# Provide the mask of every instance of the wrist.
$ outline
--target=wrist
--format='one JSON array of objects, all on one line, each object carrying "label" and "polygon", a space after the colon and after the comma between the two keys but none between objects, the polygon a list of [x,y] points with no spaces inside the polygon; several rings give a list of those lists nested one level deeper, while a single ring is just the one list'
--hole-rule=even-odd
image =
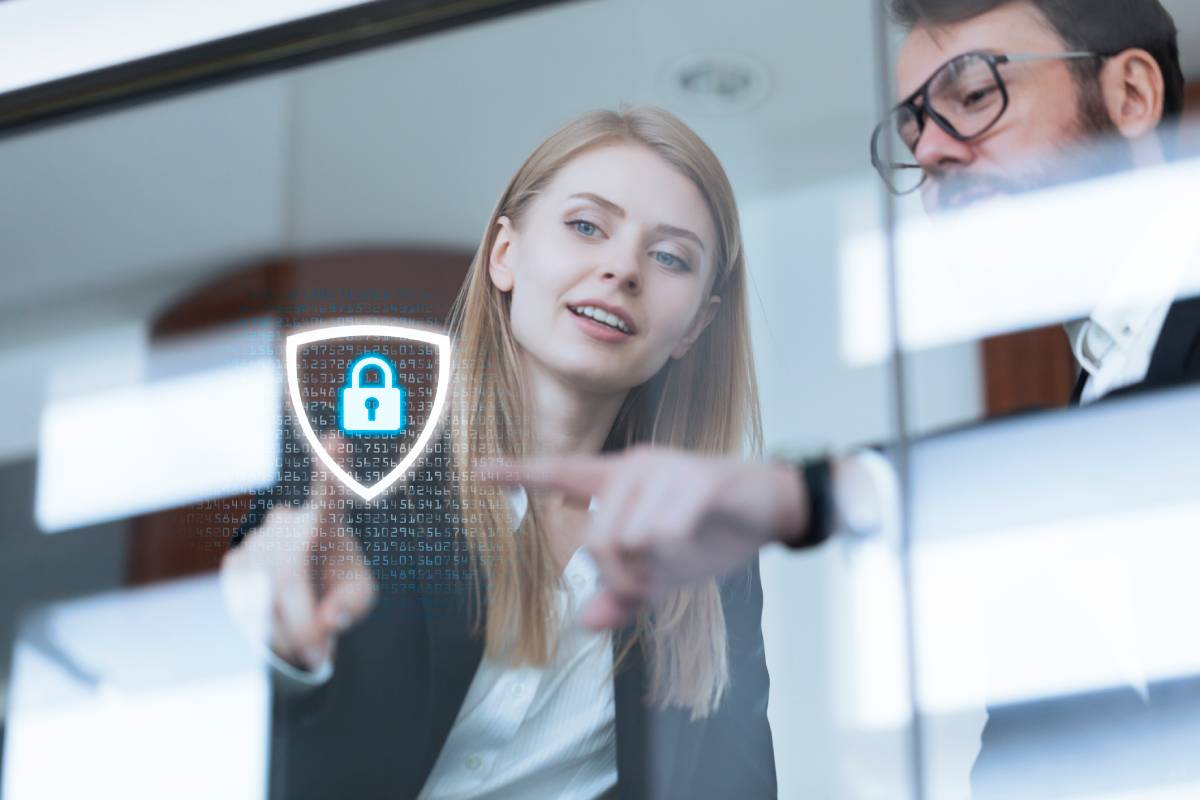
[{"label": "wrist", "polygon": [[772,473],[773,498],[777,498],[771,538],[788,547],[795,547],[799,546],[809,526],[811,509],[808,496],[802,475],[793,462],[779,461],[768,465]]}]

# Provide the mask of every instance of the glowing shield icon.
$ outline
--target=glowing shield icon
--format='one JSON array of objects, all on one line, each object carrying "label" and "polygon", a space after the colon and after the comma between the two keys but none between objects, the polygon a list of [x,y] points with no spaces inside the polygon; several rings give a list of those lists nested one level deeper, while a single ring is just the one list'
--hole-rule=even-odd
[{"label": "glowing shield icon", "polygon": [[[287,336],[285,360],[290,405],[300,429],[309,445],[329,471],[364,500],[369,501],[381,495],[397,482],[424,451],[438,428],[446,403],[450,380],[451,346],[449,336],[421,329],[387,324],[344,324],[297,333]],[[378,340],[396,340],[396,344],[425,345],[436,351],[437,361],[436,378],[429,415],[397,465],[379,480],[367,487],[338,463],[323,445],[309,418],[300,385],[299,355],[301,348],[319,343],[354,338]],[[374,417],[380,401],[372,409],[367,399],[368,414]],[[365,360],[382,361],[375,354]],[[402,421],[392,428],[405,428]]]}]

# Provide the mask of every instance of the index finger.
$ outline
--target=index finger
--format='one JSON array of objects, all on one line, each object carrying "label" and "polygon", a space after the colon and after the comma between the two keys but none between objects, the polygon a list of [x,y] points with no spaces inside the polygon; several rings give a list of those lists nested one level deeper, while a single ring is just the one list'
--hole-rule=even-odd
[{"label": "index finger", "polygon": [[604,589],[590,600],[583,610],[579,621],[586,628],[596,631],[615,630],[631,622],[640,606],[635,600],[623,598],[608,589]]},{"label": "index finger", "polygon": [[507,486],[520,486],[534,490],[560,491],[580,499],[588,499],[603,490],[613,470],[611,460],[601,457],[541,457],[518,462],[495,460],[480,462],[475,471],[477,477],[484,482]]}]

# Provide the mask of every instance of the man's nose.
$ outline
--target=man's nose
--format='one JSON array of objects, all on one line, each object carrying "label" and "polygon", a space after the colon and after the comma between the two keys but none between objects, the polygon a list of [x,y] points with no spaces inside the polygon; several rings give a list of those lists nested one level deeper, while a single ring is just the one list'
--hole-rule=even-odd
[{"label": "man's nose", "polygon": [[930,119],[922,132],[914,151],[915,161],[933,178],[939,174],[969,165],[974,159],[973,150],[969,143],[963,142],[952,136]]}]

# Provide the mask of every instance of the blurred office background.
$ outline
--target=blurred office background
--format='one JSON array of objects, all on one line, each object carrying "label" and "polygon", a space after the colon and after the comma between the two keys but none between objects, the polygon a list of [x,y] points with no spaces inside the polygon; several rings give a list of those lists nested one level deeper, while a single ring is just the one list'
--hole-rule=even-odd
[{"label": "blurred office background", "polygon": [[[52,496],[35,520],[36,481],[56,481],[38,447],[46,409],[57,402],[226,366],[254,352],[267,356],[281,306],[322,297],[347,275],[360,300],[379,275],[410,265],[415,274],[443,276],[441,294],[425,298],[434,317],[465,267],[500,188],[534,145],[571,116],[588,109],[642,103],[662,104],[694,127],[724,161],[741,204],[753,285],[754,334],[769,448],[838,448],[889,441],[898,434],[893,376],[886,363],[859,364],[846,357],[840,334],[845,303],[837,267],[847,240],[881,226],[883,202],[866,144],[880,105],[880,68],[869,1],[818,4],[765,0],[734,5],[703,0],[591,0],[547,5],[367,50],[11,131],[0,139],[0,244],[5,288],[0,298],[0,576],[0,687],[6,682],[19,615],[46,602],[212,570],[221,552],[172,535],[183,525],[209,526],[244,507],[244,492],[203,496],[213,477],[177,463],[169,489],[130,492],[124,513]],[[781,797],[857,797],[856,771],[892,761],[880,774],[904,774],[905,733],[854,736],[847,721],[864,700],[853,637],[850,562],[841,548],[797,556],[770,549],[763,556],[764,630],[772,679],[771,708]],[[985,343],[973,340],[923,350],[906,359],[906,434],[941,430],[1013,410],[1064,402],[1072,380],[1069,357],[1056,334],[1034,331]],[[72,54],[78,62],[42,66],[6,91],[190,44],[164,16],[159,46],[131,25],[125,35],[134,53],[108,52],[87,40],[121,41],[93,11],[63,3],[0,2],[0,38],[44,20],[54,50]],[[200,19],[191,27],[214,38],[337,8],[341,3],[296,2],[240,9],[233,23]],[[1200,79],[1200,6],[1172,0],[1189,78]],[[123,461],[101,441],[53,454],[50,464],[76,462],[93,471]],[[880,659],[899,653],[899,620],[883,611]],[[903,685],[904,664],[870,663],[887,684]],[[43,533],[47,519],[64,519],[57,534]],[[162,14],[132,2],[128,14]],[[1033,362],[1038,375],[1012,376]]]}]

